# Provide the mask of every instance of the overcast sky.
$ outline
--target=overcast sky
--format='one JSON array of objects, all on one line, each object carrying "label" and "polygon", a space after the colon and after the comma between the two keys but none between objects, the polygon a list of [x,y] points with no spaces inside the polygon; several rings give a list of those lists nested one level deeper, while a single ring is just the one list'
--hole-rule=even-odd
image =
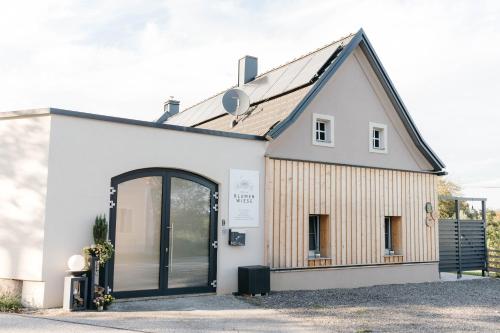
[{"label": "overcast sky", "polygon": [[127,0],[105,1],[2,1],[0,3],[0,111],[7,111],[48,106],[80,111],[148,120],[157,119],[162,113],[162,102],[172,95],[181,101],[181,109],[237,83],[237,59],[246,54],[258,56],[260,71],[274,67],[348,34],[363,27],[425,139],[446,164],[450,179],[462,185],[467,195],[488,197],[490,207],[500,207],[500,1],[268,1],[138,1]]}]

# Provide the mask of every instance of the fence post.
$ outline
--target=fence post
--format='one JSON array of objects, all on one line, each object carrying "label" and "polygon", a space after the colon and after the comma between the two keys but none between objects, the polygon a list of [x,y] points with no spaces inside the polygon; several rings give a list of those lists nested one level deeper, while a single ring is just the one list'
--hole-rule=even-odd
[{"label": "fence post", "polygon": [[455,201],[455,212],[457,225],[458,241],[457,239],[458,245],[458,266],[457,277],[459,280],[462,276],[461,261],[462,261],[461,250],[461,235],[460,220],[459,215],[460,211],[459,206],[460,201],[457,198]]},{"label": "fence post", "polygon": [[483,270],[482,271],[482,276],[484,277],[485,276],[485,272],[489,270],[488,267],[488,257],[487,238],[487,232],[486,207],[486,202],[487,201],[483,200],[481,201],[482,205],[482,218],[483,222],[484,238],[484,252],[485,256],[484,258],[485,266]]}]

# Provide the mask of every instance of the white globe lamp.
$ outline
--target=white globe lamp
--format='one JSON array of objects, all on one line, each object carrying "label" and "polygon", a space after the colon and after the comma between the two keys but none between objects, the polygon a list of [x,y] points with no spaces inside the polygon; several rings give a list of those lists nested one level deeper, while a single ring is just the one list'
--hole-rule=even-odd
[{"label": "white globe lamp", "polygon": [[70,272],[74,272],[81,271],[84,269],[85,265],[85,260],[83,256],[81,255],[73,255],[68,259],[67,264],[68,267]]}]

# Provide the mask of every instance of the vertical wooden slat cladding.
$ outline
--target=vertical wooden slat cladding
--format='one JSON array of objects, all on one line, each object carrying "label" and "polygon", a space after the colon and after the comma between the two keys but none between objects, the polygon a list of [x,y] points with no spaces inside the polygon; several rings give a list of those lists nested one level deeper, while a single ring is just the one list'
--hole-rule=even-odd
[{"label": "vertical wooden slat cladding", "polygon": [[[265,192],[265,217],[266,221],[273,221],[273,209],[274,201],[273,197],[274,193],[274,177],[266,177]],[[272,234],[273,236],[273,224],[269,222],[266,226],[265,235],[265,263],[271,266],[273,261],[272,257],[273,241]],[[270,159],[266,159],[266,174],[269,175],[274,174],[274,160]]]},{"label": "vertical wooden slat cladding", "polygon": [[[289,268],[328,265],[340,266],[345,265],[438,261],[437,223],[426,226],[425,202],[430,202],[437,208],[437,197],[436,190],[437,180],[435,175],[414,172],[389,170],[276,159],[267,157],[266,162],[265,200],[266,236],[266,262],[274,268]],[[308,258],[309,214],[327,215],[329,223],[329,257],[314,261]],[[384,216],[401,216],[401,250],[398,256],[384,256]]]},{"label": "vertical wooden slat cladding", "polygon": [[286,164],[286,210],[285,226],[286,232],[286,238],[285,255],[286,267],[288,268],[292,267],[292,254],[293,250],[292,243],[292,204],[293,206],[292,198],[293,184],[292,165],[292,161],[287,161]]}]

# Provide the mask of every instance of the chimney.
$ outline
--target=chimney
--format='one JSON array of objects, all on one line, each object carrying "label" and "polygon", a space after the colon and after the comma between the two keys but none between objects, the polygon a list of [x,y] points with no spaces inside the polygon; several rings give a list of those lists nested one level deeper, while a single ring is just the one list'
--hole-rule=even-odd
[{"label": "chimney", "polygon": [[245,84],[255,79],[257,75],[258,67],[258,59],[255,57],[247,55],[239,60],[238,65],[238,86],[241,87]]},{"label": "chimney", "polygon": [[164,113],[157,121],[157,123],[164,123],[167,119],[176,114],[179,112],[179,108],[180,102],[176,100],[173,99],[172,95],[164,104]]}]

